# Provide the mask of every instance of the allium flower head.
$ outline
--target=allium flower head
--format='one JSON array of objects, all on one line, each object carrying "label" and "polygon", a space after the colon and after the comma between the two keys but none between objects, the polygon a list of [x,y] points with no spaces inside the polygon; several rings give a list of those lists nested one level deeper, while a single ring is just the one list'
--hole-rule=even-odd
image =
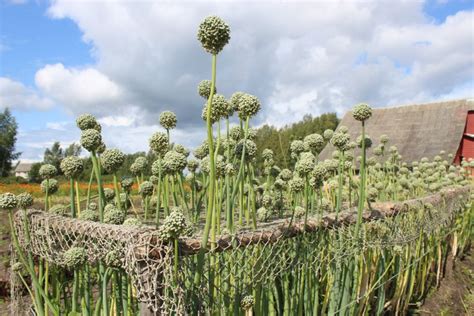
[{"label": "allium flower head", "polygon": [[347,134],[349,130],[347,126],[341,125],[343,126],[341,126],[337,129],[337,133],[338,132],[342,133]]},{"label": "allium flower head", "polygon": [[381,146],[380,145],[376,147],[373,150],[373,154],[376,156],[381,156],[383,154],[383,150]]},{"label": "allium flower head", "polygon": [[216,16],[209,16],[204,19],[199,26],[197,37],[201,44],[204,49],[209,53],[216,55],[220,52],[229,41],[230,39],[230,28],[227,23],[220,18]]},{"label": "allium flower head", "polygon": [[315,157],[312,153],[308,152],[305,152],[301,153],[300,158],[296,164],[295,168],[297,172],[301,175],[306,175],[313,170],[316,161]]},{"label": "allium flower head", "polygon": [[63,263],[66,267],[71,269],[79,266],[85,263],[87,258],[87,254],[85,249],[81,247],[72,247],[65,252],[64,251],[63,258]]},{"label": "allium flower head", "polygon": [[306,151],[311,151],[312,153],[316,153],[318,152],[323,148],[324,144],[324,138],[320,135],[316,133],[308,135],[304,138],[304,146]]},{"label": "allium flower head", "polygon": [[109,188],[104,188],[103,191],[105,200],[109,202],[113,200],[115,196],[115,191],[113,189]]},{"label": "allium flower head", "polygon": [[40,186],[43,193],[46,193],[46,189],[48,188],[48,194],[53,194],[57,192],[58,190],[59,189],[57,180],[53,179],[46,179],[41,182]]},{"label": "allium flower head", "polygon": [[7,192],[6,193],[0,194],[0,209],[9,210],[11,210],[17,207],[18,202],[17,199],[13,193]]},{"label": "allium flower head", "polygon": [[267,148],[268,149],[264,149],[262,153],[262,158],[266,160],[273,159],[274,153],[272,150]]},{"label": "allium flower head", "polygon": [[33,198],[31,194],[27,192],[24,192],[16,196],[18,204],[18,207],[21,208],[25,209],[32,206],[33,204]]},{"label": "allium flower head", "polygon": [[259,208],[256,213],[258,221],[266,221],[268,220],[270,216],[270,211],[265,207],[263,206]]},{"label": "allium flower head", "polygon": [[75,178],[79,176],[82,172],[84,168],[83,160],[78,157],[74,156],[68,156],[61,161],[60,167],[62,171],[67,178]]},{"label": "allium flower head", "polygon": [[168,130],[176,128],[177,120],[176,114],[170,111],[164,111],[160,114],[159,119],[160,125],[164,128]]},{"label": "allium flower head", "polygon": [[372,116],[372,108],[368,105],[364,103],[360,103],[353,107],[352,112],[353,118],[359,121],[364,121],[368,119]]},{"label": "allium flower head", "polygon": [[183,233],[187,226],[186,221],[181,208],[177,207],[173,207],[170,214],[164,220],[163,225],[159,229],[159,235],[162,240],[167,241],[171,239],[177,238]]},{"label": "allium flower head", "polygon": [[236,146],[235,151],[235,155],[236,153],[237,157],[241,157],[243,152],[244,145],[245,143],[245,159],[248,161],[252,160],[256,155],[257,150],[257,146],[254,141],[248,139],[245,141],[242,139]]},{"label": "allium flower head", "polygon": [[[372,141],[369,135],[366,134],[365,137],[365,147],[366,149],[371,147],[372,145]],[[362,148],[362,135],[359,135],[357,138],[356,142],[357,142],[359,148]]]},{"label": "allium flower head", "polygon": [[255,299],[250,295],[244,296],[240,303],[241,307],[245,310],[248,310],[252,308],[255,303]]},{"label": "allium flower head", "polygon": [[231,176],[235,174],[235,168],[233,164],[231,163],[227,163],[225,166],[225,174]]},{"label": "allium flower head", "polygon": [[39,175],[44,179],[50,179],[54,177],[57,173],[57,171],[56,167],[50,164],[45,164],[41,166],[39,170]]},{"label": "allium flower head", "polygon": [[390,138],[386,135],[384,134],[380,136],[380,143],[384,145],[387,143],[388,143],[389,139]]},{"label": "allium flower head", "polygon": [[156,132],[150,137],[149,142],[150,147],[153,151],[154,152],[160,156],[162,156],[168,151],[169,147],[169,141],[168,136],[164,133],[160,132]]},{"label": "allium flower head", "polygon": [[281,171],[279,175],[279,179],[280,177],[283,181],[288,182],[293,176],[292,172],[288,169],[285,169],[281,170]]},{"label": "allium flower head", "polygon": [[300,206],[296,206],[295,209],[295,210],[294,214],[296,218],[301,218],[305,216],[306,212],[305,208],[304,208]]},{"label": "allium flower head", "polygon": [[288,183],[291,191],[294,192],[299,192],[303,191],[305,184],[303,179],[299,177],[293,177]]},{"label": "allium flower head", "polygon": [[141,226],[142,224],[142,223],[138,218],[132,217],[128,217],[123,223],[124,226]]},{"label": "allium flower head", "polygon": [[94,116],[90,114],[81,114],[76,120],[77,127],[83,131],[84,131],[88,129],[94,129],[100,132],[101,130],[100,124],[99,124]]},{"label": "allium flower head", "polygon": [[332,137],[334,132],[332,132],[334,131],[330,129],[326,129],[323,133],[323,136],[325,140],[330,140]]},{"label": "allium flower head", "polygon": [[304,146],[304,142],[300,140],[295,140],[291,142],[290,146],[290,150],[292,154],[298,155],[305,150]]},{"label": "allium flower head", "polygon": [[185,156],[186,157],[188,157],[190,153],[190,151],[182,145],[180,144],[176,144],[173,146],[173,150]]},{"label": "allium flower head", "polygon": [[181,172],[185,169],[187,165],[187,161],[185,156],[182,154],[175,151],[168,151],[163,158],[162,162],[163,170],[165,173],[172,174]]},{"label": "allium flower head", "polygon": [[187,163],[187,167],[189,171],[193,173],[198,169],[199,165],[199,161],[195,159],[189,159]]},{"label": "allium flower head", "polygon": [[331,143],[337,148],[341,151],[345,151],[348,149],[348,145],[350,141],[350,137],[348,134],[344,133],[343,133],[338,132],[334,133],[332,138],[331,139]]},{"label": "allium flower head", "polygon": [[146,196],[151,196],[153,193],[153,189],[154,187],[152,182],[148,181],[145,181],[140,184],[140,186],[139,191],[141,195],[145,197]]},{"label": "allium flower head", "polygon": [[101,164],[106,171],[110,173],[115,173],[120,168],[123,163],[125,159],[125,156],[120,150],[116,149],[106,149],[100,158],[101,162]]},{"label": "allium flower head", "polygon": [[[211,123],[214,123],[218,121],[223,118],[227,118],[233,114],[233,110],[228,102],[223,95],[215,94],[212,101],[210,117]],[[202,119],[207,122],[207,102],[203,108],[202,115]]]},{"label": "allium flower head", "polygon": [[148,163],[146,157],[144,157],[140,156],[135,159],[134,164],[136,164],[136,166],[140,171],[144,171],[146,168]]},{"label": "allium flower head", "polygon": [[133,185],[133,179],[131,178],[123,178],[121,181],[121,186],[124,191],[129,192],[130,192],[131,189]]},{"label": "allium flower head", "polygon": [[235,112],[239,110],[239,104],[240,98],[246,93],[239,91],[234,93],[233,93],[229,101],[231,105]]},{"label": "allium flower head", "polygon": [[102,142],[102,138],[100,132],[94,129],[88,129],[82,131],[80,142],[82,146],[83,147],[90,152],[95,151],[101,146]]},{"label": "allium flower head", "polygon": [[238,109],[239,117],[242,119],[246,119],[247,117],[251,117],[257,114],[261,107],[261,105],[259,99],[255,96],[245,93],[239,97],[238,100]]},{"label": "allium flower head", "polygon": [[62,216],[66,216],[70,214],[69,213],[70,209],[64,205],[62,204],[56,204],[52,206],[51,206],[49,210],[49,212],[54,214]]},{"label": "allium flower head", "polygon": [[234,141],[238,141],[240,140],[242,135],[242,131],[240,127],[239,126],[235,126],[231,128],[229,134],[230,138],[234,140]]},{"label": "allium flower head", "polygon": [[[211,89],[211,81],[209,80],[202,80],[198,85],[198,94],[205,99],[208,99],[210,95]],[[215,86],[214,89],[214,93],[218,92],[217,91]]]},{"label": "allium flower head", "polygon": [[122,260],[123,256],[120,252],[116,250],[112,250],[107,253],[104,260],[105,264],[109,267],[120,267],[122,264]]},{"label": "allium flower head", "polygon": [[324,180],[327,176],[328,175],[328,171],[323,163],[318,163],[314,168],[311,173],[313,177],[317,179]]},{"label": "allium flower head", "polygon": [[122,211],[117,208],[112,204],[108,204],[104,209],[104,223],[119,225],[121,225],[125,219],[126,213]]},{"label": "allium flower head", "polygon": [[84,220],[90,221],[94,221],[95,222],[99,220],[99,216],[97,212],[93,210],[89,209],[85,209],[84,211],[83,209],[79,215],[79,219]]}]

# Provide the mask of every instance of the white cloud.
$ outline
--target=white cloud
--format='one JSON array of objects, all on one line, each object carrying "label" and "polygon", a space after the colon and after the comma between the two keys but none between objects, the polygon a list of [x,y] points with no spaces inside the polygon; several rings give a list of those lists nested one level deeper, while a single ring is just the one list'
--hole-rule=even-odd
[{"label": "white cloud", "polygon": [[4,77],[0,77],[0,109],[7,107],[14,109],[27,110],[37,109],[38,110],[45,110],[50,108],[53,106],[53,102],[48,98],[40,96],[36,91],[32,89],[27,87],[20,82]]},{"label": "white cloud", "polygon": [[123,95],[121,89],[105,75],[96,69],[92,68],[77,69],[73,68],[65,68],[63,64],[58,63],[53,65],[47,65],[36,73],[35,82],[39,89],[64,106],[75,114],[92,110],[97,113],[107,113],[111,108],[121,104]]}]

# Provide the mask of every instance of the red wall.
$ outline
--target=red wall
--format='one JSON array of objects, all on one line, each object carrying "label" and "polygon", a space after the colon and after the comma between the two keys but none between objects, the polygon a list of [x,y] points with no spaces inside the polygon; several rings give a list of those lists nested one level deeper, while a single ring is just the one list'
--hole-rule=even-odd
[{"label": "red wall", "polygon": [[458,164],[460,163],[461,157],[465,160],[474,159],[474,111],[469,111],[467,117],[466,121],[466,125],[462,141],[457,154],[456,155],[454,162]]}]

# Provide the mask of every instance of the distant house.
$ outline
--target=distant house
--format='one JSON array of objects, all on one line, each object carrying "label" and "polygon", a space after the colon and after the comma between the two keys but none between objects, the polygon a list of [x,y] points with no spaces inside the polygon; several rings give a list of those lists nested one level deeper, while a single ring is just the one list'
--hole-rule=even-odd
[{"label": "distant house", "polygon": [[[452,101],[374,109],[372,117],[366,122],[366,132],[370,137],[373,143],[372,148],[380,144],[380,135],[386,135],[390,138],[387,147],[396,146],[403,160],[407,162],[419,161],[423,156],[432,159],[442,151],[446,153],[444,160],[451,156],[450,163],[458,164],[463,160],[474,159],[474,99],[464,99]],[[347,126],[352,140],[356,139],[361,133],[361,123],[354,119],[351,112],[347,112],[338,126]],[[336,149],[329,143],[320,154],[320,159],[331,158],[331,154]],[[372,156],[372,150],[368,149],[368,157]],[[356,150],[356,155],[360,155],[360,150]]]},{"label": "distant house", "polygon": [[15,170],[15,176],[17,177],[21,177],[27,179],[28,179],[28,174],[33,164],[31,163],[24,163],[20,162],[17,166]]}]

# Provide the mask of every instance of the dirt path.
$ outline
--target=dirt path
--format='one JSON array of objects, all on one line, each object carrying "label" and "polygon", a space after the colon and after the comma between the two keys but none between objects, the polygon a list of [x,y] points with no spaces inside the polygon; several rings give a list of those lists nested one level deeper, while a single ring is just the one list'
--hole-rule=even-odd
[{"label": "dirt path", "polygon": [[433,290],[419,310],[420,315],[428,316],[429,315],[442,315],[447,316],[474,315],[474,249],[472,249],[460,259],[455,262],[454,270],[446,272],[445,276],[442,280],[439,288]]}]

